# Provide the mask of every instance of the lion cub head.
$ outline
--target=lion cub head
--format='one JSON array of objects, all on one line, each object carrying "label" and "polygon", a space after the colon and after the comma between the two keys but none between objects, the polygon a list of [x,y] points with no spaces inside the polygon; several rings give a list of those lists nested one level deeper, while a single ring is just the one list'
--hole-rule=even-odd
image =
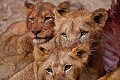
[{"label": "lion cub head", "polygon": [[37,67],[36,71],[34,71],[37,76],[38,80],[97,80],[98,76],[97,72],[93,69],[91,68],[93,67],[89,66],[88,67],[89,61],[90,50],[88,46],[84,44],[82,44],[78,46],[71,51],[70,49],[66,48],[56,48],[51,50],[47,52],[46,53],[44,49],[42,49],[43,51],[44,52],[40,51],[40,49],[36,47],[34,49],[34,56],[36,61]]},{"label": "lion cub head", "polygon": [[34,5],[35,4],[29,3],[27,0],[25,3],[27,14],[27,27],[29,31],[29,37],[33,39],[33,43],[37,43],[41,44],[46,42],[52,38],[53,36],[53,27],[55,26],[54,21],[54,16],[53,12],[52,12],[55,6],[53,4],[46,2],[40,2]]},{"label": "lion cub head", "polygon": [[94,11],[95,12],[90,12],[81,7],[80,9],[70,12],[64,15],[60,15],[58,11],[56,10],[55,16],[56,16],[55,22],[56,26],[56,27],[55,31],[56,29],[58,36],[59,39],[58,39],[61,45],[62,44],[64,46],[68,46],[70,44],[78,42],[79,43],[88,43],[90,44],[96,41],[100,41],[102,33],[102,28],[104,27],[107,17],[107,12],[106,10],[101,8]]},{"label": "lion cub head", "polygon": [[[53,32],[54,34],[54,30],[53,28],[55,25],[54,19],[55,20],[54,16],[54,12],[53,12],[55,7],[56,7],[55,5],[48,2],[38,2],[38,3],[34,5],[35,4],[29,3],[27,0],[25,3],[25,6],[27,14],[27,25],[29,33],[29,37],[33,39],[33,43],[37,44],[35,43],[40,44],[45,43],[52,39],[54,35]],[[61,10],[62,12],[64,8],[65,10],[65,6],[67,8],[69,5],[69,3],[67,2],[62,2],[64,3],[61,3],[57,6],[59,7],[59,11]]]}]

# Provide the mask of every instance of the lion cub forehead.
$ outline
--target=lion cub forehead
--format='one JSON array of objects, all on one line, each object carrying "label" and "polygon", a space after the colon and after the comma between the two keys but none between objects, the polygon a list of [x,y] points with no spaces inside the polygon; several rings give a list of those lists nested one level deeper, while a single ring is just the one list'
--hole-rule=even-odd
[{"label": "lion cub forehead", "polygon": [[40,11],[43,10],[54,10],[55,6],[54,4],[48,2],[44,2],[41,4],[42,3],[37,3],[34,8],[34,10]]},{"label": "lion cub forehead", "polygon": [[71,50],[67,48],[55,48],[50,50],[46,53],[50,53],[48,54],[52,55],[50,54],[55,55],[60,55],[66,53],[71,52]]},{"label": "lion cub forehead", "polygon": [[70,18],[75,18],[80,16],[81,17],[85,17],[90,15],[92,13],[84,9],[79,9],[81,10],[77,9],[79,10],[72,11],[68,13],[65,15],[63,16]]},{"label": "lion cub forehead", "polygon": [[56,48],[51,50],[50,50],[47,52],[49,55],[46,60],[51,63],[52,62],[56,62],[56,61],[61,63],[61,60],[66,60],[66,57],[68,60],[69,56],[70,58],[69,53],[72,51],[66,48]]}]

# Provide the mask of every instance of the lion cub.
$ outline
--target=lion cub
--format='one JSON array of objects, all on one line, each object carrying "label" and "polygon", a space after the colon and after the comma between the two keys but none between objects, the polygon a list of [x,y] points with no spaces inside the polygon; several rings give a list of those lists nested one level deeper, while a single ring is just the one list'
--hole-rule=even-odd
[{"label": "lion cub", "polygon": [[56,34],[58,33],[59,43],[64,46],[67,46],[71,44],[76,42],[81,43],[87,43],[91,45],[93,45],[93,43],[97,43],[96,44],[103,42],[101,41],[102,37],[102,34],[103,28],[107,19],[107,10],[101,8],[94,11],[95,12],[90,12],[85,9],[81,7],[80,9],[73,11],[70,12],[64,15],[60,15],[56,9],[55,14],[55,18],[56,16],[55,22],[56,26],[55,29],[57,33]]},{"label": "lion cub", "polygon": [[[88,45],[89,46],[91,50],[95,51],[97,54],[98,52],[103,59],[104,52],[104,48],[102,36],[103,34],[103,28],[106,22],[108,15],[107,17],[107,12],[106,10],[101,8],[96,10],[92,12],[87,11],[87,10],[82,7],[80,7],[80,9],[73,11],[67,13],[63,15],[59,14],[59,13],[56,9],[55,14],[55,18],[56,16],[55,22],[56,26],[55,28],[57,36],[56,43],[57,41],[58,45],[60,45],[64,47],[69,47],[69,46],[71,47],[72,45],[72,48],[78,45],[83,43]],[[101,62],[104,62],[102,59]],[[96,63],[96,62],[97,61],[93,62]],[[95,66],[98,67],[100,66]],[[94,55],[96,55],[95,53]],[[101,66],[103,66],[102,64]],[[105,68],[105,65],[104,66]]]},{"label": "lion cub", "polygon": [[[34,6],[33,5],[33,9],[29,11],[27,11],[29,15],[27,17],[27,21],[28,35],[32,40],[33,44],[38,44],[38,45],[43,47],[47,49],[50,49],[55,47],[55,33],[54,35],[55,29],[54,31],[55,23],[55,19],[54,10],[56,7],[55,5],[54,7],[54,5],[47,2],[43,2],[42,4],[38,4]],[[58,12],[61,14],[63,14],[69,11],[69,2],[66,1],[61,3],[57,6],[58,10]]]},{"label": "lion cub", "polygon": [[[84,44],[81,44],[75,48],[72,49],[72,51],[68,48],[57,48],[47,51],[43,49],[40,50],[37,46],[34,46],[34,50],[33,54],[35,59],[35,61],[29,65],[19,72],[13,75],[9,80],[97,80],[100,76],[99,72],[97,71],[103,71],[94,67],[97,65],[92,63],[95,61],[96,61],[98,66],[99,65],[103,63],[97,63],[99,55],[100,54],[92,55],[91,54],[92,52],[90,50],[88,46]],[[94,58],[94,59],[92,58],[93,56]]]},{"label": "lion cub", "polygon": [[[13,24],[7,29],[5,33],[3,33],[0,37],[0,57],[4,57],[17,54],[27,53],[33,51],[33,44],[39,44],[41,46],[45,47],[47,49],[52,48],[53,45],[54,48],[54,42],[48,43],[46,42],[49,42],[54,36],[54,31],[53,29],[55,25],[54,18],[55,20],[53,11],[55,7],[56,6],[52,4],[47,2],[40,2],[36,4],[29,3],[28,1],[25,1],[25,7],[27,14],[27,19],[26,24],[23,20],[23,22],[17,22]],[[57,6],[61,9],[58,9],[63,11],[63,8],[68,7],[66,6],[70,4],[68,2],[64,2],[62,3],[61,3]],[[49,47],[50,45],[51,47]]]}]

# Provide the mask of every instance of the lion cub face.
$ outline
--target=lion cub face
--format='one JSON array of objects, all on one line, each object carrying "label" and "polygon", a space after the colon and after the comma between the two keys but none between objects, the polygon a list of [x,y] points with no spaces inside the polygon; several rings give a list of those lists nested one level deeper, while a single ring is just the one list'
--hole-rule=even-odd
[{"label": "lion cub face", "polygon": [[96,39],[96,41],[101,39],[102,29],[104,27],[106,19],[107,19],[107,13],[105,9],[100,9],[93,11],[95,12],[90,12],[84,9],[80,9],[72,12],[66,13],[68,14],[61,16],[63,15],[60,15],[56,10],[56,15],[55,13],[56,18],[55,22],[57,27],[56,29],[58,33],[58,38],[60,39],[58,39],[63,46],[68,46],[70,42],[71,44],[73,43],[77,43],[75,42],[82,43],[93,43]]},{"label": "lion cub face", "polygon": [[[54,13],[54,9],[56,6],[48,2],[40,2],[36,4],[35,5],[26,1],[25,4],[27,15],[27,25],[29,33],[29,37],[33,39],[33,43],[38,44],[40,44],[45,43],[52,39],[54,37],[53,32],[54,34],[54,29],[53,29],[55,25],[54,19],[55,21]],[[65,12],[69,11],[69,2],[66,1],[61,3],[56,7],[60,10],[57,10],[61,13],[65,13]]]},{"label": "lion cub face", "polygon": [[[73,51],[64,48],[64,49],[62,48],[58,49],[54,49],[50,51],[46,54],[42,52],[39,51],[39,49],[35,49],[34,54],[36,56],[34,56],[37,62],[38,68],[37,77],[38,75],[38,80],[98,80],[94,77],[93,77],[93,73],[91,76],[91,72],[87,71],[86,66],[88,62],[88,58],[90,53],[89,52],[89,47],[86,45],[80,44],[82,45],[80,45],[72,50]],[[91,77],[89,78],[88,78],[89,75]],[[92,76],[92,79],[89,79],[91,78]]]},{"label": "lion cub face", "polygon": [[27,8],[27,25],[29,32],[29,38],[30,36],[33,40],[33,43],[41,44],[46,42],[50,40],[53,36],[53,27],[55,26],[54,21],[54,16],[53,12],[52,12],[55,6],[53,4],[46,2],[42,2],[34,5],[30,3],[29,4],[26,0],[25,4]]}]

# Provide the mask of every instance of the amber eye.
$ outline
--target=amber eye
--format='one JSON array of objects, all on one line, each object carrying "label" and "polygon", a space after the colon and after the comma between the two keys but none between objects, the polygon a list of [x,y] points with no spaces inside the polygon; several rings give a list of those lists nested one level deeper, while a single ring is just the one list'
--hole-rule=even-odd
[{"label": "amber eye", "polygon": [[65,38],[67,38],[67,34],[65,33],[61,33],[61,35]]},{"label": "amber eye", "polygon": [[65,67],[64,71],[70,70],[72,66],[73,65],[65,65]]},{"label": "amber eye", "polygon": [[34,22],[34,18],[30,18],[28,19],[32,24]]},{"label": "amber eye", "polygon": [[52,73],[53,72],[52,69],[48,68],[46,70],[48,73]]},{"label": "amber eye", "polygon": [[45,17],[44,22],[50,20],[52,20],[52,17]]},{"label": "amber eye", "polygon": [[81,31],[81,37],[87,34],[89,32],[87,31]]}]

